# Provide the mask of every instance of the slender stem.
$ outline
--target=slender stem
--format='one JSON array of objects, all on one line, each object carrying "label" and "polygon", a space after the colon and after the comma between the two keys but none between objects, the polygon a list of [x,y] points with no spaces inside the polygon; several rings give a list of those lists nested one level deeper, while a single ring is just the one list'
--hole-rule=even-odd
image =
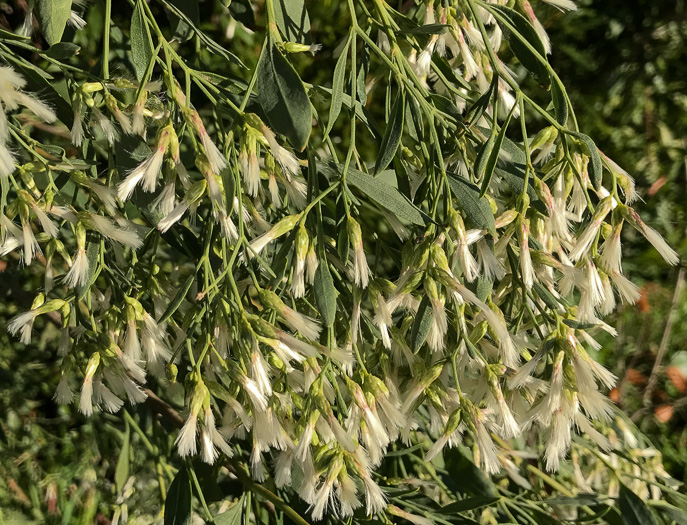
[{"label": "slender stem", "polygon": [[102,69],[103,79],[107,80],[109,77],[109,54],[110,38],[111,16],[111,0],[105,0],[104,26],[103,41],[103,48]]},{"label": "slender stem", "polygon": [[679,271],[676,285],[674,291],[671,306],[663,335],[647,385],[643,398],[643,406],[648,407],[651,405],[652,395],[658,379],[658,374],[662,364],[663,359],[667,350],[676,316],[680,297],[685,284],[685,269],[683,266]]},{"label": "slender stem", "polygon": [[202,507],[206,515],[207,523],[214,523],[213,517],[208,507],[201,487],[194,469],[191,467],[189,469],[194,486]]}]

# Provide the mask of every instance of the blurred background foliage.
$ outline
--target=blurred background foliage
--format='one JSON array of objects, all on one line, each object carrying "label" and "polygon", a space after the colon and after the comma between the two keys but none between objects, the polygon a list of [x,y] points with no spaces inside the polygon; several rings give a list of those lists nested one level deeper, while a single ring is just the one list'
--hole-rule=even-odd
[{"label": "blurred background foliage", "polygon": [[[687,10],[686,0],[576,0],[579,10],[564,14],[540,2],[535,6],[550,35],[554,52],[550,60],[568,89],[581,128],[594,139],[605,153],[637,179],[642,215],[664,235],[684,259],[687,255],[687,218],[684,209],[687,199]],[[34,330],[42,335],[40,343],[25,347],[0,330],[0,523],[111,523],[111,517],[126,512],[125,493],[128,507],[136,507],[139,523],[149,523],[160,517],[159,502],[171,478],[163,463],[172,440],[148,443],[126,423],[127,437],[122,432],[122,415],[98,414],[86,419],[73,407],[58,407],[51,399],[59,378],[53,364],[57,330],[48,322],[39,321]],[[685,274],[660,263],[658,254],[637,235],[624,238],[626,273],[643,288],[640,304],[622,308],[610,322],[618,327],[619,337],[604,339],[599,359],[619,376],[618,386],[610,394],[663,454],[668,473],[680,480],[687,479],[687,315],[687,294],[681,292]],[[214,1],[200,2],[202,29],[222,41],[252,69],[263,41],[222,12]],[[313,41],[324,45],[323,53],[296,65],[304,78],[319,82],[319,61],[330,61],[343,32],[336,27],[341,1],[308,2],[311,18],[319,22],[312,28]],[[0,326],[27,304],[28,291],[36,286],[14,262],[0,266]],[[75,42],[83,48],[76,60],[97,70],[102,28],[102,11],[98,2],[88,9],[87,29],[78,33]],[[0,28],[16,29],[23,20],[25,0],[0,1]],[[244,1],[233,1],[232,14],[250,27],[256,23]],[[124,472],[118,461],[124,440],[129,444],[128,455],[135,455],[136,472]],[[128,48],[127,38],[114,23],[112,39],[122,45],[113,49],[124,62]],[[115,3],[113,18],[120,17],[128,23],[131,10],[127,2]],[[144,429],[153,423],[143,408],[135,417]],[[135,493],[125,482],[131,474],[139,474]],[[199,53],[200,60],[214,60],[211,54]],[[383,119],[383,107],[372,114]],[[374,105],[374,91],[367,103]],[[202,94],[194,94],[194,101],[202,99]],[[35,45],[45,45],[37,36]]]},{"label": "blurred background foliage", "polygon": [[[563,14],[549,7],[545,17],[553,48],[552,64],[566,84],[581,128],[594,137],[600,149],[635,178],[639,195],[643,198],[642,212],[680,254],[683,265],[687,254],[687,215],[685,211],[687,198],[687,2],[658,0],[579,0],[577,12]],[[674,302],[675,289],[685,281],[681,270],[662,265],[658,254],[637,235],[623,237],[625,270],[632,279],[642,286],[642,300],[636,305],[622,307],[611,323],[618,328],[619,336],[604,338],[601,360],[621,378],[611,396],[663,453],[667,470],[678,479],[687,479],[687,326],[687,294],[680,292]],[[650,379],[662,346],[663,356]],[[649,380],[656,383],[647,394]]]}]

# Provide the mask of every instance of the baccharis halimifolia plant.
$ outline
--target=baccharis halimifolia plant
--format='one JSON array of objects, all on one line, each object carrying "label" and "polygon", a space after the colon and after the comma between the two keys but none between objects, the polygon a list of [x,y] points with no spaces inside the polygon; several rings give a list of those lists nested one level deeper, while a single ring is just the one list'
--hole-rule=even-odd
[{"label": "baccharis halimifolia plant", "polygon": [[[186,459],[174,487],[199,487],[191,459],[228,464],[249,490],[264,482],[283,494],[298,493],[313,518],[385,515],[425,524],[429,519],[426,504],[395,495],[407,483],[441,506],[452,498],[437,473],[456,450],[487,476],[505,475],[512,486],[531,490],[526,457],[541,457],[546,470],[561,471],[574,492],[595,492],[614,497],[627,485],[644,497],[660,497],[660,487],[669,484],[656,451],[640,444],[605,395],[616,377],[592,358],[597,331],[615,332],[603,319],[619,303],[634,303],[640,295],[621,267],[622,228],[636,228],[672,266],[679,257],[631,206],[638,199],[631,176],[599,152],[592,139],[580,131],[563,83],[548,63],[549,40],[529,1],[462,0],[403,2],[402,12],[383,0],[329,2],[343,29],[329,50],[311,42],[318,32],[302,1],[280,2],[237,2],[255,9],[259,57],[218,45],[179,2],[132,0],[131,22],[106,0],[101,65],[86,72],[76,58],[49,52],[56,46],[73,50],[74,43],[60,42],[69,13],[37,14],[50,48],[40,63],[65,80],[62,92],[54,91],[18,53],[32,47],[25,37],[0,35],[0,110],[1,254],[45,279],[31,308],[10,320],[7,329],[28,345],[40,318],[59,326],[57,402],[76,403],[83,414],[119,411],[152,395],[178,403],[183,396],[182,427],[173,437],[176,454]],[[319,70],[303,84],[293,64],[305,67],[315,59]],[[163,7],[187,35],[172,34],[160,19]],[[525,94],[518,83],[528,74],[542,87]],[[294,509],[275,496],[270,500],[293,520]],[[561,10],[576,8],[570,0],[546,0]],[[117,50],[109,44],[116,28]]]}]

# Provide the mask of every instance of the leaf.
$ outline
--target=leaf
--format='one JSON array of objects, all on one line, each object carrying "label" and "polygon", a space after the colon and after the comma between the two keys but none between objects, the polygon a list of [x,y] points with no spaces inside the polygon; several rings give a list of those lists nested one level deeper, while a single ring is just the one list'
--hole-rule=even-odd
[{"label": "leaf", "polygon": [[[451,473],[451,479],[452,483],[459,483],[461,492],[464,491],[477,496],[485,496],[494,498],[498,496],[496,488],[494,484],[472,460],[469,450],[461,444],[456,447],[446,450],[444,453],[447,471]],[[469,343],[469,339],[465,338],[466,343]]]},{"label": "leaf", "polygon": [[539,283],[534,283],[533,286],[534,290],[537,294],[547,306],[553,310],[558,310],[560,305],[553,294],[547,289]]},{"label": "leaf", "polygon": [[258,66],[257,79],[258,101],[265,113],[271,127],[277,132],[287,137],[295,148],[302,151],[307,144],[312,129],[312,118],[309,100],[302,82],[292,65],[281,53],[269,37],[266,43],[267,47]]},{"label": "leaf", "polygon": [[340,113],[343,99],[345,73],[348,53],[351,41],[350,36],[337,61],[334,71],[332,85],[332,94],[328,120],[326,129],[324,135],[328,136],[332,128]]},{"label": "leaf", "polygon": [[508,127],[517,105],[517,103],[513,105],[493,144],[493,147],[486,162],[480,197],[484,197],[488,189],[497,163],[501,153],[502,146]]},{"label": "leaf", "polygon": [[178,472],[171,484],[165,501],[164,516],[164,525],[187,525],[191,522],[192,500],[191,483],[186,468],[182,467]]},{"label": "leaf", "polygon": [[187,294],[196,278],[196,274],[192,273],[181,286],[163,314],[158,321],[158,324],[162,324],[169,320],[179,307]]},{"label": "leaf", "polygon": [[589,175],[594,188],[598,190],[601,188],[602,180],[602,164],[599,152],[593,140],[587,135],[577,132],[569,132],[569,134],[579,139],[582,143],[586,154],[590,157],[589,170]]},{"label": "leaf", "polygon": [[339,230],[337,244],[337,251],[340,259],[343,265],[347,265],[349,256],[349,240],[348,229],[343,221],[339,224]]},{"label": "leaf", "polygon": [[[255,16],[251,5],[250,0],[230,0],[229,10],[232,17],[246,26],[253,26],[255,23]],[[224,0],[225,4],[228,0]]]},{"label": "leaf", "polygon": [[115,483],[117,492],[121,492],[125,484],[129,477],[130,461],[130,427],[127,421],[122,445],[115,472]]},{"label": "leaf", "polygon": [[429,298],[426,294],[421,300],[411,331],[410,341],[412,352],[417,352],[425,342],[433,322],[434,317],[433,310],[429,302]]},{"label": "leaf", "polygon": [[377,158],[374,171],[377,174],[388,166],[394,157],[401,141],[403,130],[404,121],[405,101],[404,93],[401,89],[397,95],[396,99],[390,113],[390,118],[385,131]]},{"label": "leaf", "polygon": [[[170,8],[167,14],[174,34],[174,38],[182,42],[187,40],[192,36],[194,28],[199,22],[200,16],[198,0],[165,0],[165,4]],[[180,17],[179,11],[185,15]],[[171,9],[172,6],[177,9]]]},{"label": "leaf", "polygon": [[310,43],[310,21],[308,13],[306,9],[304,0],[275,0],[273,3],[274,9],[275,21],[279,29],[287,41],[308,44]]},{"label": "leaf", "polygon": [[486,198],[480,196],[480,191],[477,186],[465,179],[457,175],[449,174],[448,180],[451,190],[457,199],[468,220],[476,227],[486,230],[493,235],[496,235],[495,220],[491,208]]},{"label": "leaf", "polygon": [[323,319],[325,326],[332,327],[336,316],[336,303],[337,291],[334,285],[332,277],[326,260],[320,260],[319,264],[316,271],[314,281],[314,287],[316,302],[320,313]]},{"label": "leaf", "polygon": [[543,502],[549,505],[559,505],[582,506],[586,505],[591,506],[598,505],[600,502],[598,497],[594,494],[579,494],[574,497],[561,497],[545,499]]},{"label": "leaf", "polygon": [[[493,288],[493,281],[483,276],[480,276],[477,281],[476,291],[476,295],[481,301],[486,302]],[[493,252],[493,240],[488,249]],[[488,244],[491,239],[486,237]]]},{"label": "leaf", "polygon": [[[199,20],[198,7],[197,0],[162,0],[162,3],[167,7],[170,20],[179,20],[181,24],[184,24],[182,34],[189,34],[185,36],[174,36],[182,40],[186,40],[190,37],[191,31],[206,45],[208,50],[244,68],[246,67],[238,57],[220,45],[198,28]],[[178,25],[179,30],[181,31],[181,25]]]},{"label": "leaf", "polygon": [[563,319],[563,323],[572,328],[580,330],[587,330],[595,327],[598,324],[587,322],[581,322],[571,319]]},{"label": "leaf", "polygon": [[565,126],[568,118],[568,106],[563,85],[558,77],[554,77],[551,89],[552,100],[554,107],[556,119],[561,126]]},{"label": "leaf", "polygon": [[642,499],[637,496],[636,494],[623,484],[620,485],[619,505],[623,521],[627,525],[656,525],[656,521],[653,515]]},{"label": "leaf", "polygon": [[214,525],[240,525],[242,521],[243,513],[243,502],[244,500],[243,495],[235,504],[226,511],[219,515],[214,518]]},{"label": "leaf", "polygon": [[444,34],[451,26],[447,24],[434,23],[436,24],[428,24],[416,27],[406,30],[397,32],[397,34],[404,35],[431,35],[438,34],[436,35]]},{"label": "leaf", "polygon": [[501,499],[500,497],[480,496],[473,496],[448,504],[437,511],[443,514],[452,514],[472,510],[491,505],[497,502]]},{"label": "leaf", "polygon": [[417,225],[424,225],[429,219],[425,220],[425,215],[404,195],[392,186],[365,173],[355,169],[349,168],[346,180],[349,184],[356,187],[373,200],[388,210],[398,218]]},{"label": "leaf", "polygon": [[547,86],[551,84],[545,47],[529,20],[516,11],[505,6],[498,5],[480,4],[497,18],[513,53],[520,62],[533,76],[538,83]]},{"label": "leaf", "polygon": [[651,501],[651,507],[658,511],[670,520],[674,521],[678,525],[687,525],[687,512],[666,502],[662,501]]},{"label": "leaf", "polygon": [[149,30],[146,23],[146,19],[142,2],[145,0],[138,0],[133,11],[130,30],[131,50],[132,61],[135,69],[136,77],[139,81],[143,78],[150,62],[153,57],[153,50]]},{"label": "leaf", "polygon": [[[377,125],[366,108],[359,103],[355,104],[355,112],[356,116],[365,126],[375,138],[381,137],[382,135]],[[351,102],[351,98],[349,94],[343,92],[342,97],[342,105],[350,109],[352,107]],[[332,96],[332,89],[327,88],[320,86],[313,86],[316,90],[321,91],[331,96]]]},{"label": "leaf", "polygon": [[475,123],[479,121],[489,105],[491,99],[495,89],[497,89],[497,83],[495,82],[496,78],[494,79],[490,85],[489,89],[482,94],[470,107],[465,114],[465,123]]},{"label": "leaf", "polygon": [[60,42],[64,32],[68,20],[71,14],[71,0],[39,0],[37,5],[38,11],[38,17],[41,29],[46,40],[50,46],[54,45]]},{"label": "leaf", "polygon": [[77,45],[69,42],[59,42],[48,49],[44,54],[49,57],[57,60],[61,60],[69,58],[78,54],[81,48]]}]

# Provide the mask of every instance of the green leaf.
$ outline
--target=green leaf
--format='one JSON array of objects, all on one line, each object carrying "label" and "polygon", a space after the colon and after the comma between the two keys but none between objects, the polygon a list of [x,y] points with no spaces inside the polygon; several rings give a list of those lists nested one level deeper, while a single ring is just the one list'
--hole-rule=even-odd
[{"label": "green leaf", "polygon": [[[365,126],[375,138],[383,136],[382,135],[376,123],[372,118],[367,109],[361,103],[355,103],[355,112],[356,116]],[[351,98],[349,94],[343,92],[342,97],[342,105],[350,109],[352,107],[351,102]],[[332,89],[320,86],[312,86],[315,90],[323,92],[332,97]]]},{"label": "green leaf", "polygon": [[398,34],[405,35],[425,35],[444,34],[451,26],[447,24],[434,23],[436,24],[428,24],[416,27],[406,30],[397,32]]},{"label": "green leaf", "polygon": [[296,149],[303,150],[307,144],[311,132],[312,122],[310,103],[301,79],[287,59],[283,56],[272,40],[268,38],[266,43],[267,47],[258,66],[257,79],[258,101],[265,113],[271,127],[277,132],[287,137]]},{"label": "green leaf", "polygon": [[249,0],[223,0],[224,3],[229,2],[229,10],[232,17],[246,26],[253,26],[255,23],[255,16]]},{"label": "green leaf", "polygon": [[582,506],[586,505],[591,506],[598,505],[600,502],[598,497],[594,494],[580,494],[574,497],[561,497],[545,499],[543,502],[549,505],[559,505]]},{"label": "green leaf", "polygon": [[623,521],[627,525],[656,525],[656,521],[653,515],[642,499],[637,496],[636,494],[623,484],[620,485],[619,505]]},{"label": "green leaf", "polygon": [[417,352],[424,343],[427,337],[434,318],[433,310],[430,304],[429,298],[426,294],[421,301],[411,330],[410,343],[413,352]]},{"label": "green leaf", "polygon": [[[194,27],[198,25],[200,17],[198,0],[165,0],[165,3],[169,9],[167,13],[174,34],[174,38],[182,42],[187,40],[193,35]],[[179,12],[184,15],[181,17]]]},{"label": "green leaf", "polygon": [[219,515],[214,518],[214,525],[240,525],[242,521],[243,513],[243,505],[244,497],[242,496],[235,504],[226,511]]},{"label": "green leaf", "polygon": [[60,42],[62,37],[68,20],[71,14],[71,0],[39,0],[37,5],[38,11],[38,17],[41,29],[46,40],[50,46],[54,45]]},{"label": "green leaf", "polygon": [[429,219],[425,220],[425,215],[404,195],[392,186],[370,175],[355,169],[349,168],[346,180],[349,184],[356,187],[364,193],[370,198],[385,208],[393,214],[399,219],[418,225],[424,225]]},{"label": "green leaf", "polygon": [[182,303],[196,278],[196,274],[192,273],[181,286],[163,314],[161,318],[158,321],[159,324],[166,323],[176,311]]},{"label": "green leaf", "polygon": [[480,193],[480,197],[484,197],[487,191],[501,152],[502,145],[510,122],[515,110],[518,105],[516,102],[513,106],[502,126],[493,144],[493,147],[487,159],[485,167],[484,176]]},{"label": "green leaf", "polygon": [[130,30],[131,54],[136,76],[139,81],[143,78],[150,62],[153,56],[153,51],[150,34],[146,22],[145,13],[142,2],[145,0],[138,0],[133,11]]},{"label": "green leaf", "polygon": [[[220,45],[198,28],[199,21],[198,6],[197,0],[162,0],[163,4],[169,9],[168,16],[173,22],[173,26],[177,28],[179,35],[175,34],[175,37],[181,40],[187,40],[194,31],[196,35],[206,46],[208,50],[244,68],[246,67],[238,57]],[[175,25],[177,18],[180,23]]]},{"label": "green leaf", "polygon": [[320,313],[323,319],[325,326],[332,327],[336,316],[336,302],[337,292],[326,260],[320,260],[314,279],[314,287],[316,302]]},{"label": "green leaf", "polygon": [[561,304],[551,292],[539,283],[534,283],[533,287],[538,297],[542,299],[547,306],[553,310],[558,310]]},{"label": "green leaf", "polygon": [[308,13],[306,9],[304,0],[275,0],[273,3],[274,9],[275,21],[279,29],[287,41],[308,44],[310,43],[310,21]]},{"label": "green leaf", "polygon": [[674,521],[678,525],[687,525],[687,512],[666,502],[662,501],[651,501],[650,504],[652,508],[653,508],[670,520]]},{"label": "green leaf", "polygon": [[593,328],[598,325],[594,323],[586,322],[581,322],[571,319],[563,319],[563,323],[572,328],[582,330],[587,330]]},{"label": "green leaf", "polygon": [[403,131],[404,120],[405,102],[404,92],[401,90],[397,95],[396,99],[390,113],[390,118],[385,131],[375,165],[375,174],[386,168],[393,159],[400,144]]},{"label": "green leaf", "polygon": [[61,60],[69,58],[78,54],[81,48],[77,45],[69,42],[59,42],[48,49],[44,54],[49,57],[57,60]]},{"label": "green leaf", "polygon": [[491,505],[497,502],[501,499],[500,497],[480,496],[476,496],[472,497],[469,497],[462,500],[451,503],[439,509],[439,512],[443,514],[452,514],[472,510]]},{"label": "green leaf", "polygon": [[188,475],[186,468],[182,467],[178,472],[171,484],[165,501],[164,516],[164,525],[187,525],[191,522],[192,498],[191,482]]},{"label": "green leaf", "polygon": [[348,52],[351,40],[350,35],[338,59],[334,70],[332,86],[332,94],[327,125],[324,135],[328,136],[332,128],[340,113],[343,99],[345,74]]},{"label": "green leaf", "polygon": [[126,429],[124,434],[122,446],[115,470],[115,483],[117,492],[121,492],[125,484],[129,477],[130,463],[130,427],[128,421],[126,424]]},{"label": "green leaf", "polygon": [[468,220],[476,227],[486,230],[494,236],[496,233],[494,217],[490,206],[486,198],[480,196],[480,191],[477,186],[465,179],[457,175],[449,174],[448,180],[451,190],[458,201]]},{"label": "green leaf", "polygon": [[565,94],[565,89],[558,77],[554,77],[551,89],[552,101],[554,106],[555,114],[557,122],[563,126],[567,125],[568,113],[568,106]]},{"label": "green leaf", "polygon": [[480,3],[481,5],[497,18],[513,53],[520,62],[533,76],[538,83],[547,86],[551,84],[545,47],[529,20],[516,11],[505,6]]},{"label": "green leaf", "polygon": [[589,173],[590,179],[595,189],[599,190],[601,188],[602,180],[602,164],[599,152],[593,140],[587,135],[577,132],[570,132],[568,133],[581,141],[586,155],[588,155],[590,159],[589,168]]},{"label": "green leaf", "polygon": [[337,251],[341,261],[345,266],[348,262],[349,254],[349,240],[348,229],[345,223],[345,219],[339,224],[339,230],[337,244]]}]

